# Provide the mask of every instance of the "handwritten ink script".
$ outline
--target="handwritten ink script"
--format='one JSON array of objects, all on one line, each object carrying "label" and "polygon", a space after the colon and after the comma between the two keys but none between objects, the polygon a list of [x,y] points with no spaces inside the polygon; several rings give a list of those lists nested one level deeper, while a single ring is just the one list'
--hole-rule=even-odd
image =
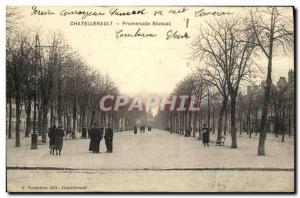
[{"label": "handwritten ink script", "polygon": [[[80,26],[114,27],[116,28],[114,32],[116,39],[152,38],[156,38],[158,37],[163,38],[168,41],[190,39],[191,37],[189,33],[190,25],[193,22],[198,24],[199,18],[210,17],[222,17],[226,15],[232,15],[235,13],[228,10],[216,11],[212,8],[184,7],[162,7],[158,9],[149,7],[131,7],[133,8],[121,7],[112,8],[104,7],[97,7],[93,8],[83,7],[75,7],[58,9],[42,8],[36,6],[32,6],[30,16],[47,17],[59,16],[70,20],[68,24],[74,28]],[[151,18],[158,20],[150,20]],[[162,29],[165,33],[161,33]]]}]

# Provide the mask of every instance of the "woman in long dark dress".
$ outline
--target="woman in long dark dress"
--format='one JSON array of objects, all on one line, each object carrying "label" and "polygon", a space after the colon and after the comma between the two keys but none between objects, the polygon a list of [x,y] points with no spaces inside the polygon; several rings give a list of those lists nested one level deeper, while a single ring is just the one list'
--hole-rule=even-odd
[{"label": "woman in long dark dress", "polygon": [[206,144],[209,148],[209,130],[206,126],[206,124],[204,124],[203,127],[203,128],[202,140],[205,148]]},{"label": "woman in long dark dress", "polygon": [[134,126],[134,134],[137,134],[137,128],[138,127]]},{"label": "woman in long dark dress", "polygon": [[61,155],[61,153],[63,145],[63,138],[65,134],[64,135],[64,131],[62,125],[61,125],[57,128],[56,133],[54,144],[55,145],[54,147],[56,151],[56,155],[59,155],[57,154]]},{"label": "woman in long dark dress", "polygon": [[50,156],[51,154],[54,155],[54,148],[55,140],[56,132],[56,128],[55,123],[52,127],[51,126],[48,134],[49,140]]}]

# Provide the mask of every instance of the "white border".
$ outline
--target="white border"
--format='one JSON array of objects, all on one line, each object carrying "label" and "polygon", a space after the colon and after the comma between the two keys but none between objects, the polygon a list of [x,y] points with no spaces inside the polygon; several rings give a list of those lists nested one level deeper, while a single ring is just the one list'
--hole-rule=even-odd
[{"label": "white border", "polygon": [[[5,6],[8,5],[190,5],[231,6],[251,6],[278,5],[295,6],[295,8],[299,10],[300,4],[300,0],[253,0],[249,1],[231,0],[208,0],[204,1],[196,0],[171,0],[146,0],[142,1],[136,0],[125,1],[115,0],[106,1],[92,0],[42,0],[38,1],[28,0],[0,0],[0,31],[1,35],[0,40],[1,49],[0,58],[1,62],[0,73],[0,118],[0,135],[1,139],[0,148],[0,193],[1,197],[7,197],[10,195],[6,193],[6,181],[5,174],[6,176],[5,145],[5,114],[6,110],[5,105],[6,101],[5,94],[6,96],[5,89],[6,84],[5,77],[6,72],[5,68]],[[300,93],[299,83],[298,79],[297,86],[297,93]],[[299,49],[294,56],[299,57]],[[299,145],[299,134],[297,134],[297,142]],[[299,27],[299,20],[296,19],[297,27]],[[299,76],[299,69],[297,69],[297,76]],[[62,197],[64,195],[54,195],[58,197]],[[256,197],[263,197],[263,195],[256,195]],[[298,115],[297,120],[298,124],[300,119]],[[38,195],[35,197],[43,197],[43,195]],[[19,197],[25,197],[26,193],[25,195],[17,196]],[[299,38],[297,43],[296,47],[298,46]],[[297,113],[299,109],[299,105],[298,104]],[[298,154],[297,159],[299,159],[299,151]],[[79,195],[84,197],[88,195],[86,195]],[[105,197],[108,195],[99,195]],[[298,38],[298,30],[296,37]],[[199,196],[205,196],[204,194]],[[215,195],[209,197],[215,197]],[[297,14],[299,17],[299,12]],[[297,187],[298,191],[300,189]],[[161,195],[157,197],[162,197]]]}]

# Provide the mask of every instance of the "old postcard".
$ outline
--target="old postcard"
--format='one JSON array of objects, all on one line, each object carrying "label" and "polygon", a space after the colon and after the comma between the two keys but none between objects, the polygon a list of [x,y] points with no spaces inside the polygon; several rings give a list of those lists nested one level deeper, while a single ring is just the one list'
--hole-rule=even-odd
[{"label": "old postcard", "polygon": [[245,7],[155,6],[91,6],[87,7],[65,6],[6,6],[6,168],[8,192],[218,192],[295,192],[295,106],[294,11],[294,7]]}]

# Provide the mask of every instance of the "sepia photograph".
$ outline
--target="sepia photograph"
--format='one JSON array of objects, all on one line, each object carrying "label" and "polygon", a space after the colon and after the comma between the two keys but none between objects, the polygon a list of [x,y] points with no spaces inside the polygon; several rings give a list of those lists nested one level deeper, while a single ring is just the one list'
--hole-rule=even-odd
[{"label": "sepia photograph", "polygon": [[11,193],[173,193],[296,193],[296,109],[295,12],[294,6],[184,6],[166,5],[140,6],[136,5],[112,6],[97,5],[91,6],[10,5],[6,7],[5,64],[6,96],[6,136],[5,144],[6,150],[6,192]]}]

